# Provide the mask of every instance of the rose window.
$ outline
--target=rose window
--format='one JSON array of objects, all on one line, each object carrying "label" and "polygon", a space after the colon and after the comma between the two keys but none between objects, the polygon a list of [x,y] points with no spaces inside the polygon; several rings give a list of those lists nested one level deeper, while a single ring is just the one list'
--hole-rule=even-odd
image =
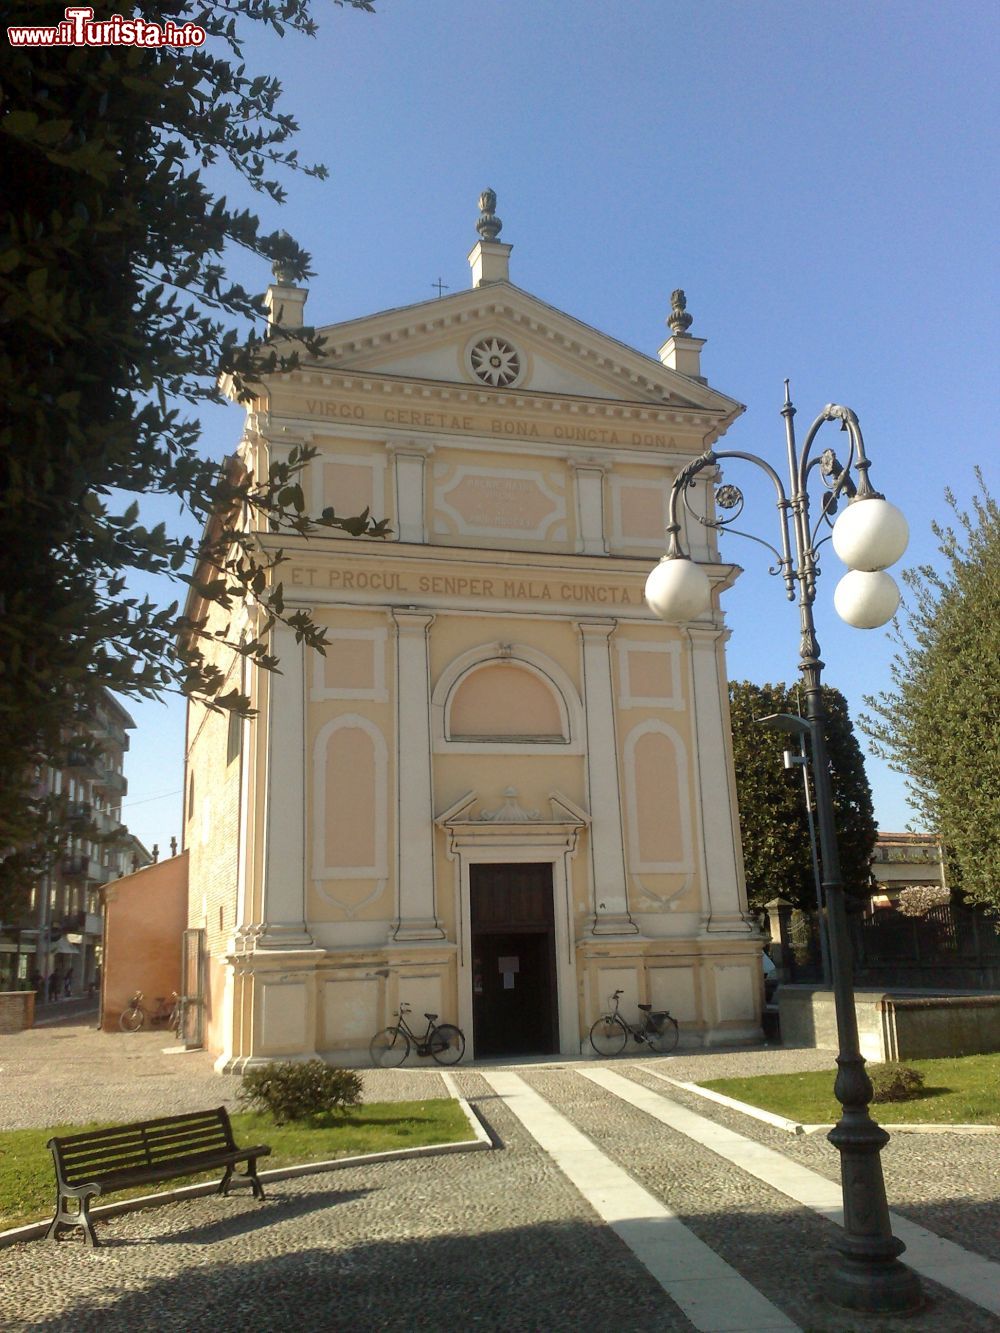
[{"label": "rose window", "polygon": [[482,340],[471,349],[470,358],[473,371],[480,381],[493,387],[507,387],[515,381],[520,373],[521,365],[520,356],[514,347],[503,339],[495,337]]}]

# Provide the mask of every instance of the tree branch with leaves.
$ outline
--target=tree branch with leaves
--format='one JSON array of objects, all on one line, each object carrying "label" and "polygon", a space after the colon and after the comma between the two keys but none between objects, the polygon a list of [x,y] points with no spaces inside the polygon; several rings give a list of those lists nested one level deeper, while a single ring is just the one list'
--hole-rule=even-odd
[{"label": "tree branch with leaves", "polygon": [[[194,408],[223,401],[220,375],[244,402],[265,376],[287,372],[323,351],[313,330],[267,330],[264,300],[226,277],[226,255],[241,249],[299,281],[310,274],[310,256],[283,233],[265,233],[255,215],[214,193],[210,169],[223,162],[268,202],[284,200],[279,175],[296,171],[323,178],[326,168],[301,163],[290,142],[299,127],[279,109],[280,83],[245,68],[244,38],[255,26],[312,37],[316,29],[309,0],[231,3],[154,0],[142,10],[149,21],[197,22],[209,35],[205,49],[184,51],[130,47],[36,48],[8,52],[0,88],[0,137],[6,169],[0,216],[0,697],[0,896],[5,872],[25,883],[25,859],[46,837],[52,813],[39,803],[34,784],[39,765],[55,764],[101,686],[132,698],[179,690],[211,704],[245,707],[245,699],[219,696],[220,674],[212,662],[218,639],[173,602],[128,593],[135,573],[159,576],[227,609],[267,594],[265,629],[276,618],[292,623],[275,585],[279,555],[262,552],[252,528],[308,534],[320,528],[376,537],[387,529],[370,516],[308,515],[298,479],[310,450],[271,464],[263,477],[226,467],[203,452]],[[164,494],[178,501],[178,529],[143,522],[144,501]],[[294,612],[296,632],[318,644],[320,631]],[[267,659],[264,642],[232,646]],[[372,10],[369,0],[345,0],[353,9]]]},{"label": "tree branch with leaves", "polygon": [[941,561],[905,570],[902,577],[908,591],[891,636],[898,649],[891,668],[893,689],[865,699],[870,712],[859,719],[876,752],[907,777],[908,791],[922,825],[942,838],[949,860],[949,883],[983,905],[1000,912],[1000,508],[977,469],[978,491],[969,510],[960,509],[950,489],[944,497],[954,517],[954,526],[933,525]]},{"label": "tree branch with leaves", "polygon": [[[757,685],[744,681],[729,684],[735,770],[748,898],[752,909],[760,911],[769,900],[779,896],[806,910],[816,910],[816,890],[801,767],[785,770],[782,757],[792,738],[760,726],[760,718],[777,713],[800,714],[799,689],[782,684]],[[862,898],[870,894],[870,862],[877,835],[871,790],[865,772],[864,757],[852,725],[845,696],[831,686],[822,687],[827,720],[826,737],[844,891]]]}]

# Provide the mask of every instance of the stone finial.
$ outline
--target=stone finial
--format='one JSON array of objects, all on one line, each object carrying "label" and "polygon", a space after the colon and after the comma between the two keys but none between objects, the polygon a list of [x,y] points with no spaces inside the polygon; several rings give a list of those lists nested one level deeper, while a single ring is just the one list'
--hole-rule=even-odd
[{"label": "stone finial", "polygon": [[502,221],[495,214],[497,199],[494,189],[488,188],[479,195],[480,216],[476,224],[476,229],[483,241],[496,241],[502,228]]},{"label": "stone finial", "polygon": [[693,318],[687,310],[686,305],[686,296],[683,289],[675,289],[671,295],[671,312],[666,322],[672,333],[676,337],[687,337]]},{"label": "stone finial", "polygon": [[273,249],[272,266],[272,273],[275,284],[284,286],[294,285],[295,279],[294,273],[290,264],[292,245],[292,239],[287,231],[283,230],[278,232],[277,243]]}]

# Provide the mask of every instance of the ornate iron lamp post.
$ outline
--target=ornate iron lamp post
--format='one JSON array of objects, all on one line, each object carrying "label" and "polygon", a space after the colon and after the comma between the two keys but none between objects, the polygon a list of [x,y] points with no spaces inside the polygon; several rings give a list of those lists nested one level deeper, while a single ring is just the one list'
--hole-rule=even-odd
[{"label": "ornate iron lamp post", "polygon": [[[765,472],[775,487],[779,517],[780,549],[763,542],[778,559],[772,572],[782,577],[789,601],[798,597],[801,624],[800,657],[811,746],[839,1046],[834,1092],[844,1112],[828,1137],[841,1154],[844,1228],[828,1294],[835,1303],[853,1309],[881,1313],[911,1310],[921,1303],[921,1288],[916,1274],[898,1260],[906,1246],[892,1234],[879,1153],[890,1137],[868,1114],[872,1088],[859,1047],[851,962],[825,735],[825,711],[821,689],[822,662],[813,619],[821,529],[832,524],[834,549],[850,568],[836,589],[834,600],[840,617],[858,628],[874,628],[890,620],[899,603],[898,587],[884,570],[902,556],[909,538],[905,517],[870,486],[869,463],[856,414],[845,406],[828,405],[812,424],[800,449],[796,444],[787,380],[782,415],[785,419],[789,492],[770,463],[749,452],[709,450],[679,472],[670,494],[667,552],[646,582],[646,601],[656,615],[668,622],[691,621],[711,609],[709,577],[681,548],[679,506],[699,473],[725,459],[746,460]],[[704,525],[723,530],[738,518],[744,504],[740,490],[729,484],[718,487],[715,500],[720,509],[734,512],[727,518],[703,517],[688,504],[690,514]],[[851,441],[847,462],[843,467],[831,448],[812,458],[813,446],[821,426],[838,420]],[[827,488],[815,528],[811,520],[808,484],[817,467]],[[844,496],[850,502],[833,525],[832,516]]]}]

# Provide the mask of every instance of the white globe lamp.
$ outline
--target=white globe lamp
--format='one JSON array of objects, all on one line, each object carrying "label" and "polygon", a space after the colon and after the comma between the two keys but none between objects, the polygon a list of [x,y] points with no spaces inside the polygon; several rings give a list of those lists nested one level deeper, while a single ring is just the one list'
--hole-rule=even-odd
[{"label": "white globe lamp", "polygon": [[885,569],[901,558],[908,544],[909,532],[907,520],[898,508],[883,498],[866,498],[853,500],[835,521],[832,537],[834,549],[842,561],[851,569],[869,572]]},{"label": "white globe lamp", "polygon": [[877,628],[887,623],[896,614],[900,601],[900,591],[892,576],[882,571],[850,570],[839,582],[834,593],[835,610],[845,622],[857,628],[864,629]]},{"label": "white globe lamp", "polygon": [[711,584],[703,569],[689,558],[664,556],[647,577],[644,594],[647,605],[663,621],[675,623],[696,619],[711,608]]}]

